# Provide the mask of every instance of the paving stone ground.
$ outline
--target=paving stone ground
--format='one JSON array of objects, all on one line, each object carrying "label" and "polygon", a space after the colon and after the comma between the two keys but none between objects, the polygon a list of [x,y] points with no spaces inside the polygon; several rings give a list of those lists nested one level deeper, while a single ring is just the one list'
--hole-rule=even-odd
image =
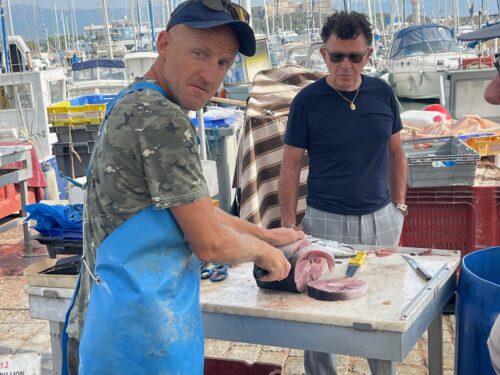
[{"label": "paving stone ground", "polygon": [[[31,262],[41,258],[22,258],[22,231],[19,227],[0,235],[0,355],[29,352],[39,353],[42,357],[42,374],[47,375],[52,374],[52,361],[48,321],[30,319],[28,309],[28,301],[24,289],[26,282],[21,270]],[[243,360],[249,363],[260,362],[272,363],[282,367],[282,374],[291,375],[297,375],[304,374],[303,359],[303,354],[300,350],[207,339],[205,343],[205,355],[209,357]],[[424,335],[417,343],[404,362],[397,365],[399,375],[427,375],[427,335]],[[454,367],[455,320],[453,315],[445,315],[443,321],[444,375],[452,375]],[[338,356],[338,369],[339,375],[355,375],[370,374],[366,360],[358,357]],[[45,249],[34,242],[35,249],[37,253],[43,256]]]}]

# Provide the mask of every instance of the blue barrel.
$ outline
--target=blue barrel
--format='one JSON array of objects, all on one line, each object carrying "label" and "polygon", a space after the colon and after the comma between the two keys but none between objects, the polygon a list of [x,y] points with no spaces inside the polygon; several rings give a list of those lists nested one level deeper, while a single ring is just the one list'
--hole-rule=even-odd
[{"label": "blue barrel", "polygon": [[487,345],[487,339],[497,316],[500,312],[500,247],[494,247],[468,254],[462,259],[462,263],[457,294],[456,312],[455,365],[457,375],[496,375],[492,366]]}]

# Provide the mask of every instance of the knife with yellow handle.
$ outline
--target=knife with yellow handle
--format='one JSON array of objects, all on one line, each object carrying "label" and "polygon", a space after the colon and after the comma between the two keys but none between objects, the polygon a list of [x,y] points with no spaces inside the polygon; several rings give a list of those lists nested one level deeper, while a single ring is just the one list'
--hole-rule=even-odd
[{"label": "knife with yellow handle", "polygon": [[353,277],[354,275],[358,270],[366,261],[368,256],[367,252],[363,251],[357,251],[354,257],[349,260],[348,265],[346,272],[346,277]]}]

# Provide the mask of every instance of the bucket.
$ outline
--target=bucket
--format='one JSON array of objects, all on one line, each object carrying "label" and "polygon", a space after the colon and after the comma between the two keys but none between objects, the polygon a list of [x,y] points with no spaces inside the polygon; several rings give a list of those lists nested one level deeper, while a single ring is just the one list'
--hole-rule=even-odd
[{"label": "bucket", "polygon": [[496,375],[492,366],[487,345],[487,340],[496,318],[500,312],[500,247],[493,247],[468,254],[462,260],[461,270],[457,294],[456,312],[455,367],[457,375]]}]

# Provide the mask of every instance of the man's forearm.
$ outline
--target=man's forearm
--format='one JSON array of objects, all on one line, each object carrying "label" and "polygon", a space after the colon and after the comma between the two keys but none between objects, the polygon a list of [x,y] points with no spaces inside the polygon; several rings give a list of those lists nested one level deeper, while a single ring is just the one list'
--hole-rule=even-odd
[{"label": "man's forearm", "polygon": [[407,161],[404,152],[399,152],[391,157],[389,164],[389,183],[391,198],[392,201],[396,203],[404,203],[405,201],[407,182]]},{"label": "man's forearm", "polygon": [[279,198],[281,213],[281,222],[282,226],[289,226],[296,223],[296,212],[298,196],[299,184],[300,168],[296,170],[282,167],[279,183]]},{"label": "man's forearm", "polygon": [[254,236],[260,239],[264,239],[264,230],[260,227],[252,223],[229,214],[218,208],[216,208],[215,211],[216,218],[222,225],[228,226],[232,228],[236,231],[243,234],[249,234]]}]

